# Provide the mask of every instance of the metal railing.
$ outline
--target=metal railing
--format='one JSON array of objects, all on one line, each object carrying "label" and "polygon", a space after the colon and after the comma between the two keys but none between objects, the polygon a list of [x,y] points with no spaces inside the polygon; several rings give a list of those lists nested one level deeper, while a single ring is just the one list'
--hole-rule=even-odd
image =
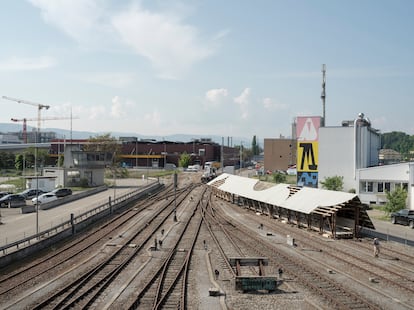
[{"label": "metal railing", "polygon": [[378,238],[382,240],[391,241],[403,244],[410,246],[414,246],[414,240],[411,240],[407,238],[409,237],[404,238],[388,234],[389,233],[384,233],[369,229],[365,228],[360,229],[360,234],[366,236],[374,238]]},{"label": "metal railing", "polygon": [[159,183],[155,183],[137,189],[117,197],[112,202],[110,196],[107,202],[101,203],[95,207],[84,212],[78,215],[71,214],[69,219],[59,224],[48,229],[43,230],[37,233],[16,241],[9,243],[0,247],[0,256],[4,256],[11,253],[27,247],[42,240],[46,239],[73,228],[85,221],[90,219],[100,213],[105,212],[109,214],[118,209],[124,206],[128,203],[137,199],[149,190],[158,188],[163,185]]}]

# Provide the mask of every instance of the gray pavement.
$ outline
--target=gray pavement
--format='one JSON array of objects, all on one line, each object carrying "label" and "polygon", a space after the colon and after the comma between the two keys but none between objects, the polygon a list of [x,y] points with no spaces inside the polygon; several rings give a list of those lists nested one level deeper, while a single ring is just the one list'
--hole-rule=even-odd
[{"label": "gray pavement", "polygon": [[397,224],[393,224],[388,220],[384,220],[381,218],[385,216],[385,213],[381,211],[373,209],[367,212],[377,231],[382,233],[386,235],[390,235],[395,236],[401,238],[405,240],[410,240],[414,242],[414,229],[412,229],[407,226]]},{"label": "gray pavement", "polygon": [[39,225],[39,231],[45,230],[69,220],[71,214],[78,215],[94,208],[104,203],[108,202],[109,198],[113,199],[114,195],[117,197],[134,190],[138,187],[145,186],[156,180],[128,179],[116,179],[116,187],[112,187],[100,193],[78,200],[67,203],[48,210],[39,210],[38,214],[35,213],[21,214],[20,208],[0,208],[0,220],[2,224],[0,224],[0,247],[25,238],[32,235],[36,234],[37,228],[37,217]]}]

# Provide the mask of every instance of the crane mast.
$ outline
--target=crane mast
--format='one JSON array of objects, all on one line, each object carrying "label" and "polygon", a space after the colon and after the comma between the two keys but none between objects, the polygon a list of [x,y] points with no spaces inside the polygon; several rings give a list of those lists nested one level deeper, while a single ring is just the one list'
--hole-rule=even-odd
[{"label": "crane mast", "polygon": [[40,127],[41,115],[41,111],[42,109],[46,109],[46,110],[50,108],[50,107],[51,106],[38,103],[36,103],[29,101],[21,99],[14,98],[5,96],[2,96],[2,98],[20,103],[29,104],[27,105],[37,106],[38,110],[38,119],[37,117],[38,123],[37,130],[39,133]]},{"label": "crane mast", "polygon": [[[38,124],[36,138],[36,144],[37,142],[37,137],[39,133],[40,129],[41,111],[44,108],[49,110],[50,106],[32,102],[20,99],[8,97],[6,96],[2,96],[3,99],[5,99],[34,106],[37,106],[38,112]],[[35,147],[35,167],[36,185],[36,189],[38,190],[39,184],[39,182],[37,170],[37,147]],[[39,208],[37,203],[36,208],[36,229],[37,235],[39,232]],[[38,198],[38,191],[36,197]]]},{"label": "crane mast", "polygon": [[[23,122],[23,137],[24,143],[27,143],[27,122],[30,121],[38,121],[38,118],[22,118],[24,119],[11,118],[11,121],[16,122]],[[74,117],[70,116],[72,117],[45,117],[41,119],[42,121],[49,120],[64,120],[68,119],[72,120],[74,118],[78,119],[77,118],[79,117]]]}]

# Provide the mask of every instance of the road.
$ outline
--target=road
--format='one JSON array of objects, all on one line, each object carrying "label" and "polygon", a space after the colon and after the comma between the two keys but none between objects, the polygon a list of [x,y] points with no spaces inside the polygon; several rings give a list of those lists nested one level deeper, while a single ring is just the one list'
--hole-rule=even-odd
[{"label": "road", "polygon": [[[39,210],[38,216],[39,224],[39,231],[48,229],[70,219],[70,214],[78,215],[96,207],[104,203],[108,202],[109,198],[113,199],[114,195],[117,197],[135,189],[140,186],[146,186],[155,180],[129,179],[117,179],[116,183],[116,187],[109,188],[105,191],[99,193],[82,199],[70,202],[48,210]],[[14,208],[10,209],[4,208],[0,208],[1,221],[0,230],[0,246],[22,239],[28,236],[36,234],[36,213],[20,214],[20,208]]]}]

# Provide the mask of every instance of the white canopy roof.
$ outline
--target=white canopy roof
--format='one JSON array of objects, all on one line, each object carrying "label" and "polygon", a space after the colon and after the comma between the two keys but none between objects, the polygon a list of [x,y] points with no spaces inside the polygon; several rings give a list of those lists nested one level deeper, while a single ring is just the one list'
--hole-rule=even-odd
[{"label": "white canopy roof", "polygon": [[301,188],[289,197],[291,185],[285,184],[278,184],[265,189],[254,189],[261,186],[257,186],[260,180],[227,174],[222,174],[207,184],[213,186],[221,190],[235,195],[273,205],[307,214],[309,214],[319,207],[335,207],[350,201],[357,197],[356,194],[305,187]]}]

